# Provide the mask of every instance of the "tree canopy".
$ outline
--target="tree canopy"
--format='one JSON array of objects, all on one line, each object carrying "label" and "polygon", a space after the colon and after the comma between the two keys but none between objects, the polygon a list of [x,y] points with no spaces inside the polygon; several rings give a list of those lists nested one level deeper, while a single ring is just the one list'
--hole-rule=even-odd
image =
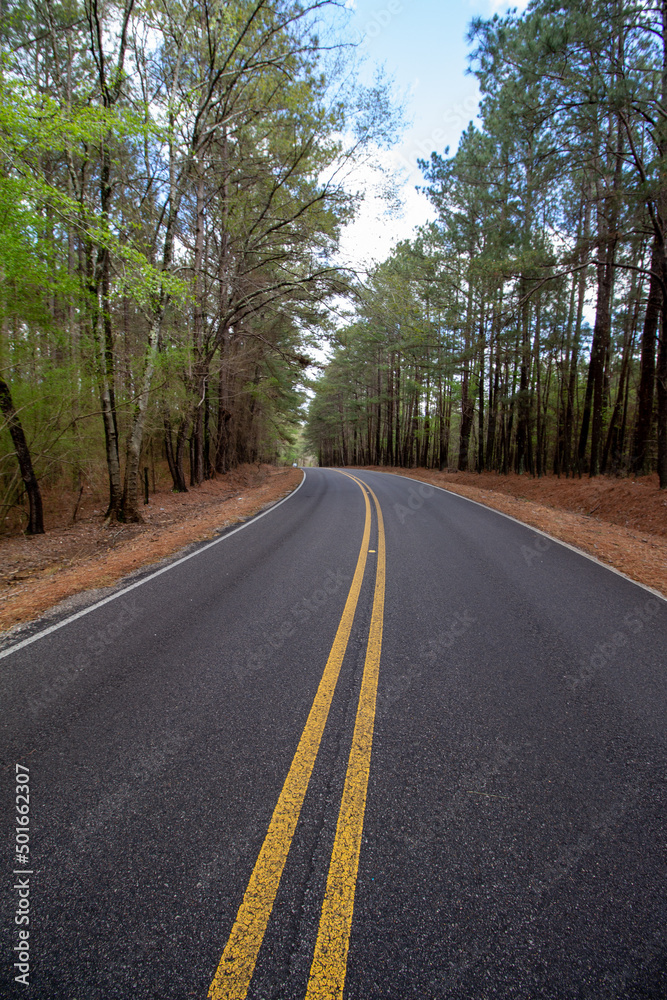
[{"label": "tree canopy", "polygon": [[[330,31],[336,0],[157,0],[27,0],[2,8],[0,83],[0,398],[5,421],[0,462],[5,510],[27,489],[33,505],[36,479],[85,475],[102,456],[109,481],[108,519],[137,520],[140,458],[156,441],[168,462],[175,490],[187,490],[186,458],[192,485],[241,461],[272,460],[298,424],[303,395],[301,380],[314,330],[322,324],[328,301],[346,289],[347,278],[334,263],[341,227],[354,216],[356,199],[346,183],[346,168],[388,139],[393,116],[381,87],[363,88],[349,72],[343,46],[317,33]],[[40,531],[36,509],[27,528]]]}]

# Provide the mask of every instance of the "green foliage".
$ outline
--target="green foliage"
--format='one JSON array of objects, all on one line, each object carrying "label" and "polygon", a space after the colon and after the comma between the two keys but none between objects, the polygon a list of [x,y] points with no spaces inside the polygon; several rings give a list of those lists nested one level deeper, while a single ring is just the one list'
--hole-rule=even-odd
[{"label": "green foliage", "polygon": [[[0,364],[10,386],[40,476],[77,477],[85,464],[107,462],[110,490],[109,516],[136,517],[136,474],[147,437],[160,439],[184,486],[183,456],[191,455],[191,481],[239,462],[279,455],[295,439],[303,412],[303,380],[315,329],[325,321],[325,302],[348,286],[334,262],[341,227],[353,217],[356,201],[343,185],[341,168],[391,136],[393,113],[382,82],[366,90],[351,82],[333,89],[327,71],[328,52],[316,38],[322,3],[214,1],[205,5],[118,0],[97,6],[70,0],[45,4],[19,2],[2,11],[3,52],[0,70]],[[0,473],[14,490],[12,445],[3,431]]]},{"label": "green foliage", "polygon": [[657,349],[646,302],[651,272],[661,280],[660,301],[667,283],[667,124],[665,119],[667,31],[663,8],[644,4],[534,0],[526,12],[472,21],[470,62],[482,88],[481,125],[466,128],[454,155],[437,151],[420,163],[438,219],[378,266],[358,295],[358,321],[343,331],[309,409],[308,438],[323,462],[371,461],[404,464],[422,463],[533,472],[648,469],[656,453],[662,484],[667,486],[667,351],[663,326]]}]

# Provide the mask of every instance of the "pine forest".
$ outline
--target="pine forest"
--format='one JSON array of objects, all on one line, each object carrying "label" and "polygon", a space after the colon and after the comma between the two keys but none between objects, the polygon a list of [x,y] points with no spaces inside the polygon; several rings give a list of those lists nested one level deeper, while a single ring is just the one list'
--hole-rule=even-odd
[{"label": "pine forest", "polygon": [[381,75],[365,86],[343,33],[345,3],[327,0],[5,0],[0,7],[0,497],[6,529],[43,532],[42,490],[62,484],[74,490],[101,476],[107,489],[106,523],[141,521],[142,475],[148,463],[162,463],[178,492],[249,462],[284,462],[299,439],[321,465],[374,465],[579,476],[656,474],[667,484],[667,3],[533,0],[526,11],[471,22],[468,61],[483,94],[478,117],[462,133],[457,150],[437,149],[418,165],[435,218],[364,274],[340,264],[339,239],[361,204],[354,173],[391,145],[400,129],[401,110]]},{"label": "pine forest", "polygon": [[469,31],[470,63],[483,93],[479,127],[469,124],[455,153],[435,152],[421,165],[425,190],[437,212],[437,220],[404,243],[357,288],[355,321],[337,333],[333,355],[311,405],[308,434],[321,464],[372,464],[567,475],[659,472],[661,488],[667,487],[667,321],[663,305],[667,272],[667,4],[611,2],[554,3],[537,1],[524,14],[473,22]]}]

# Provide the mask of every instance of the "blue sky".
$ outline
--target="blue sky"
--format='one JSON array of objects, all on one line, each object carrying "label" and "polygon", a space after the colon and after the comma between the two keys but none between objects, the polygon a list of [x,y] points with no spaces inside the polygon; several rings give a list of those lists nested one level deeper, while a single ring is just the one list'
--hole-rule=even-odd
[{"label": "blue sky", "polygon": [[401,217],[387,218],[381,199],[368,197],[360,219],[345,236],[343,247],[345,259],[357,266],[386,257],[396,239],[410,236],[415,225],[424,223],[431,215],[427,200],[413,189],[423,180],[415,162],[419,156],[427,159],[433,149],[442,152],[448,144],[455,151],[461,133],[476,114],[479,93],[475,78],[466,73],[469,48],[465,40],[470,20],[477,15],[488,18],[496,12],[503,13],[511,6],[522,10],[526,5],[525,0],[510,5],[499,0],[440,0],[347,0],[350,11],[350,29],[361,42],[360,51],[366,58],[367,72],[371,75],[373,66],[381,65],[395,82],[398,92],[406,96],[406,112],[410,123],[385,163],[401,172],[404,209]]}]

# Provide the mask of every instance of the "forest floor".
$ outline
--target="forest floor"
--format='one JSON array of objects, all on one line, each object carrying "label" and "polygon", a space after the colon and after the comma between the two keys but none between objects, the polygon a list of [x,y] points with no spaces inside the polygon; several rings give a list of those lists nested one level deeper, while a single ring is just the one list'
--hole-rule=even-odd
[{"label": "forest floor", "polygon": [[[251,516],[295,489],[302,477],[301,469],[245,466],[182,494],[172,493],[165,475],[143,509],[144,524],[103,526],[104,486],[87,488],[77,505],[78,493],[44,492],[47,535],[32,537],[21,535],[0,537],[0,635],[53,609],[74,608],[106,593],[120,579],[171,556],[187,545],[213,537],[221,529]],[[659,490],[657,476],[628,479],[607,477],[568,479],[549,476],[539,479],[515,475],[461,473],[381,468],[376,471],[393,472],[448,489],[510,515],[576,547],[667,596],[667,494]]]},{"label": "forest floor", "polygon": [[658,591],[667,597],[667,491],[660,491],[657,474],[635,479],[602,476],[591,479],[585,477],[570,479],[550,475],[538,479],[516,474],[440,472],[426,469],[383,468],[374,471],[392,472],[436,485],[498,510],[584,551],[637,581]]},{"label": "forest floor", "polygon": [[[295,489],[302,480],[300,469],[246,465],[181,494],[172,493],[165,475],[147,505],[142,507],[143,524],[116,524],[105,527],[103,521],[105,494],[103,485],[87,487],[77,507],[78,493],[43,490],[47,534],[31,537],[20,535],[0,537],[0,635],[15,626],[32,620],[66,600],[70,608],[80,602],[71,599],[86,592],[80,603],[91,601],[91,591],[99,591],[100,599],[114,583],[141,568],[167,558],[189,544],[213,537],[224,527],[246,519]],[[76,522],[71,522],[76,507]]]}]

